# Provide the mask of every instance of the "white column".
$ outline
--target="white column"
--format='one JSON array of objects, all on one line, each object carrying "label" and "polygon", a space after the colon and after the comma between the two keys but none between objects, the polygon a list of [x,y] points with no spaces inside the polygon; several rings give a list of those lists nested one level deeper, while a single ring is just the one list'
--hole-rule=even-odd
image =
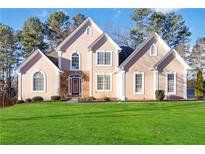
[{"label": "white column", "polygon": [[18,100],[22,100],[22,75],[19,71],[18,76]]},{"label": "white column", "polygon": [[122,74],[122,96],[121,98],[124,102],[125,98],[125,71],[123,69]]},{"label": "white column", "polygon": [[60,72],[58,70],[56,73],[56,94],[59,95],[60,95]]},{"label": "white column", "polygon": [[58,53],[58,66],[61,70],[62,66],[62,51],[57,51]]},{"label": "white column", "polygon": [[89,77],[90,81],[89,79],[89,96],[93,96],[93,52],[92,51],[88,51],[90,52],[89,57],[90,66]]},{"label": "white column", "polygon": [[158,90],[159,90],[159,77],[158,72],[159,71],[155,70],[153,72],[153,85],[154,83],[153,88],[154,86],[153,91],[153,98],[156,99],[155,96],[155,91]]},{"label": "white column", "polygon": [[125,99],[125,71],[124,70],[120,70],[118,73],[117,78],[117,82],[116,86],[118,97],[121,101],[124,101]]},{"label": "white column", "polygon": [[184,98],[187,99],[187,70],[185,70],[184,73]]}]

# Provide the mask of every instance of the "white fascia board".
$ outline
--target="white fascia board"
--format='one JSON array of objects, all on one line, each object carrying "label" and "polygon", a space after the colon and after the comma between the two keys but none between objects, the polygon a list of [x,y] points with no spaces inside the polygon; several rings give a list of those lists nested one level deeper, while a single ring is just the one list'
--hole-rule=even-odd
[{"label": "white fascia board", "polygon": [[122,49],[118,46],[118,44],[113,41],[115,40],[112,40],[111,36],[110,38],[108,34],[104,33],[100,35],[92,44],[88,47],[89,51],[92,51],[93,46],[94,46],[104,37],[106,37],[108,40],[109,41],[113,44],[113,47],[114,45],[117,49],[119,53]]},{"label": "white fascia board", "polygon": [[176,57],[183,65],[187,70],[190,69],[192,69],[185,61],[174,48],[173,52],[174,51]]},{"label": "white fascia board", "polygon": [[150,36],[148,39],[143,42],[134,50],[132,54],[130,54],[130,55],[120,66],[120,67],[124,67],[132,58],[132,57],[138,53],[150,40],[154,37],[160,42],[167,51],[167,53],[170,49],[171,51],[171,49],[161,37],[156,33],[153,34],[155,35]]},{"label": "white fascia board", "polygon": [[89,17],[82,23],[80,23],[82,24],[78,26],[70,35],[65,38],[63,42],[62,42],[57,46],[57,50],[61,50],[61,49],[66,43],[67,42],[82,28],[87,22],[91,22],[91,23],[99,32],[100,33],[104,33],[102,31],[90,17]]},{"label": "white fascia board", "polygon": [[36,49],[38,50],[34,51],[34,53],[33,53],[20,65],[17,69],[17,73],[21,71],[19,70],[26,65],[31,59],[32,61],[32,58],[36,55],[38,54],[36,53],[40,53],[44,58],[45,56],[45,60],[46,58],[53,67],[54,65],[54,67],[57,71],[62,72],[48,57],[43,53],[42,52],[40,49]]},{"label": "white fascia board", "polygon": [[25,66],[35,55],[38,55],[36,54],[40,51],[37,50],[35,51],[26,59],[25,59],[21,65],[19,65],[16,71],[18,73],[19,73],[21,68]]},{"label": "white fascia board", "polygon": [[155,32],[155,34],[154,32],[155,36],[157,39],[163,46],[167,51],[171,50],[171,49],[163,39]]}]

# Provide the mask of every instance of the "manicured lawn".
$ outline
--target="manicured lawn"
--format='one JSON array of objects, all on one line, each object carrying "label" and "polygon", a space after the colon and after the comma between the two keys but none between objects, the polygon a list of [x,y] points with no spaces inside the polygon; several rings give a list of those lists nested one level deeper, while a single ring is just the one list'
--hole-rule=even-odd
[{"label": "manicured lawn", "polygon": [[168,103],[121,103],[85,104],[48,103],[43,103],[21,104],[6,108],[0,110],[0,143],[3,144],[205,144],[205,102],[172,102]]}]

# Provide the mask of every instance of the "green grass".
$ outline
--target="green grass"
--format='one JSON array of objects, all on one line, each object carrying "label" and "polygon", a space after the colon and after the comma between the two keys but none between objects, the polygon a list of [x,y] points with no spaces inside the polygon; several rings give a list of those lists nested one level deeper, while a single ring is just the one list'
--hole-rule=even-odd
[{"label": "green grass", "polygon": [[0,144],[205,144],[205,102],[171,102],[169,103],[120,103],[84,104],[49,103],[42,103],[20,104],[0,110]]}]

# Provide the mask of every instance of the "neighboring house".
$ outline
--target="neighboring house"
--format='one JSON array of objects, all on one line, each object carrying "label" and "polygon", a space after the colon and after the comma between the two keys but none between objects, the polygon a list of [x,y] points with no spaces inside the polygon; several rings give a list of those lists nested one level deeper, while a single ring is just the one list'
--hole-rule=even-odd
[{"label": "neighboring house", "polygon": [[155,90],[160,89],[165,90],[166,96],[172,98],[187,98],[187,69],[191,69],[175,50],[170,48],[155,32],[149,39],[140,44],[134,51],[130,50],[126,52],[125,47],[121,49],[115,42],[94,23],[92,19],[88,18],[63,41],[52,54],[46,55],[38,49],[18,68],[18,99],[22,99],[31,98],[35,96],[42,96],[45,100],[49,100],[52,95],[60,95],[66,97],[86,97],[93,96],[97,98],[102,98],[106,96],[111,98],[115,98],[121,100],[155,100]]}]

